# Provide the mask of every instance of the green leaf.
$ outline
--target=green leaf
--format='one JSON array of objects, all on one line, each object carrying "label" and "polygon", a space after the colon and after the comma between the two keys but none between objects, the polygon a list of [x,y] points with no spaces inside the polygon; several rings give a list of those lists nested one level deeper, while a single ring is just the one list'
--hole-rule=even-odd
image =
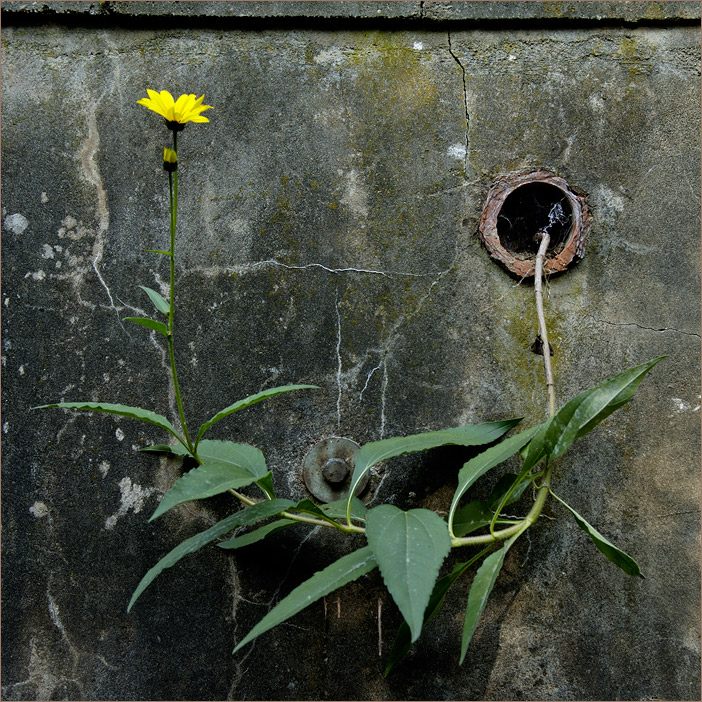
[{"label": "green leaf", "polygon": [[225,549],[236,549],[256,543],[277,532],[300,524],[300,522],[287,519],[279,519],[261,527],[251,532],[217,544],[218,547]]},{"label": "green leaf", "polygon": [[595,545],[610,561],[619,567],[631,576],[644,578],[636,561],[610,542],[584,519],[584,518],[558,496],[551,492],[551,494],[573,514],[579,527],[588,534]]},{"label": "green leaf", "polygon": [[160,516],[175,506],[190,501],[208,498],[231,489],[242,488],[255,482],[256,478],[247,471],[240,467],[219,463],[206,463],[191,470],[178,479],[162,499],[158,507],[148,521],[152,521]]},{"label": "green leaf", "polygon": [[537,432],[527,445],[520,450],[520,454],[524,457],[524,464],[518,476],[520,480],[537,464],[547,455],[544,446],[544,438],[553,420],[552,416],[548,420],[540,425]]},{"label": "green leaf", "polygon": [[518,477],[517,474],[507,473],[500,478],[495,485],[488,499],[487,503],[489,507],[493,511],[497,509],[506,495],[511,492],[508,498],[505,502],[505,506],[516,502],[521,496],[530,483],[530,481],[521,481],[515,489],[511,491],[514,484]]},{"label": "green leaf", "polygon": [[[424,626],[436,615],[440,609],[450,588],[461,575],[476,561],[492,549],[491,545],[466,562],[457,564],[451,573],[439,579],[436,583],[424,614]],[[396,664],[409,653],[412,644],[410,628],[404,620],[399,628],[389,656],[384,675],[388,675]]]},{"label": "green leaf", "polygon": [[328,515],[312,500],[309,498],[304,498],[291,508],[292,510],[301,512],[325,519],[330,519]]},{"label": "green leaf", "polygon": [[[521,481],[513,491],[512,488],[518,478],[516,474],[509,473],[502,476],[495,485],[488,499],[487,503],[479,500],[473,501],[455,511],[453,522],[453,530],[454,536],[459,537],[465,536],[491,523],[495,512],[500,506],[506,495],[512,490],[504,506],[508,505],[518,500],[531,482],[527,480]],[[498,519],[495,524],[504,524],[504,520]]]},{"label": "green leaf", "polygon": [[219,412],[201,426],[198,432],[195,444],[196,449],[197,448],[203,435],[207,429],[217,422],[233,413],[276,395],[295,390],[302,389],[318,389],[318,386],[310,385],[288,385],[269,389],[250,396],[233,404]]},{"label": "green leaf", "polygon": [[143,447],[138,450],[141,452],[145,452],[164,453],[182,456],[187,455],[191,455],[187,448],[180,444],[174,445],[155,445]]},{"label": "green leaf", "polygon": [[368,511],[366,523],[366,537],[375,557],[386,586],[410,628],[413,642],[420,636],[425,611],[441,566],[451,547],[451,541],[444,520],[435,513],[425,509],[413,509],[405,512],[394,506],[385,504]]},{"label": "green leaf", "polygon": [[[146,292],[156,309],[165,315],[169,315],[170,310],[169,303],[156,291],[150,288],[143,286],[139,286],[142,290]],[[170,255],[170,252],[164,252],[168,255]],[[156,252],[159,253],[165,253],[163,252]]]},{"label": "green leaf", "polygon": [[274,487],[272,477],[272,473],[269,471],[262,477],[256,480],[256,483],[259,487],[264,493],[267,497],[272,499],[275,495],[274,491]]},{"label": "green leaf", "polygon": [[571,410],[570,406],[573,401],[556,413],[544,439],[545,451],[554,458],[560,456],[575,440],[588,432],[614,411],[630,400],[645,375],[666,356],[661,356],[643,364],[634,367],[604,381],[591,390],[580,394],[575,400],[582,398]]},{"label": "green leaf", "polygon": [[401,437],[394,437],[365,444],[358,452],[350,484],[349,497],[347,504],[347,520],[350,516],[351,496],[355,495],[358,485],[365,475],[375,464],[393,457],[447,445],[456,445],[469,446],[486,444],[493,442],[522,420],[517,418],[508,420],[456,427],[443,430],[427,432]]},{"label": "green leaf", "polygon": [[228,441],[212,440],[202,440],[199,445],[197,453],[203,463],[222,463],[243,468],[259,480],[267,477],[268,471],[263,453],[257,448],[248,444],[237,443]]},{"label": "green leaf", "polygon": [[454,494],[449,514],[449,529],[453,534],[453,527],[454,515],[460,500],[471,485],[488,471],[508,459],[520,450],[540,429],[540,425],[526,430],[508,438],[482,452],[465,463],[459,472],[458,479],[458,486]]},{"label": "green leaf", "polygon": [[503,547],[486,558],[476,572],[470,588],[463,630],[460,660],[459,664],[463,663],[469,644],[503,564],[506,553],[519,535],[515,535],[505,543]]},{"label": "green leaf", "polygon": [[171,434],[181,442],[185,446],[184,440],[180,437],[171,423],[164,417],[151,411],[119,404],[92,402],[61,402],[34,407],[31,409],[58,408],[91,411],[118,415],[147,422],[165,430]]},{"label": "green leaf", "polygon": [[491,523],[494,514],[486,503],[478,500],[469,503],[455,512],[453,519],[453,533],[455,537],[461,537],[473,532]]},{"label": "green leaf", "polygon": [[309,498],[304,498],[291,508],[292,511],[305,513],[322,520],[333,524],[337,524],[332,517],[331,517]]},{"label": "green leaf", "polygon": [[[264,457],[260,450],[250,445],[224,441],[206,440],[201,443],[198,453],[202,464],[187,473],[177,480],[161,502],[149,521],[154,520],[173,507],[184,502],[210,497],[232,489],[236,489],[269,479]],[[171,453],[181,453],[180,449]]]},{"label": "green leaf", "polygon": [[268,518],[283,511],[293,504],[290,500],[276,499],[258,503],[243,509],[217,523],[205,531],[197,534],[181,543],[172,550],[147,572],[140,582],[133,595],[128,606],[129,612],[138,598],[153,580],[164,570],[174,565],[185,556],[198,550],[223,535],[240,526],[252,525],[258,521]]},{"label": "green leaf", "polygon": [[150,329],[156,331],[166,337],[168,336],[168,331],[167,327],[164,323],[153,320],[149,318],[128,317],[123,319],[123,321],[129,321]]},{"label": "green leaf", "polygon": [[309,579],[296,588],[282,600],[238,643],[233,652],[235,653],[248,643],[258,636],[290,618],[315,601],[333,591],[373,570],[377,565],[370,547],[366,546],[342,557],[331,565],[316,573]]},{"label": "green leaf", "polygon": [[[344,498],[333,502],[321,505],[321,508],[326,515],[336,520],[345,519],[346,515],[347,499]],[[353,520],[360,521],[365,521],[366,507],[364,503],[359,499],[354,496],[352,503],[351,516]]]},{"label": "green leaf", "polygon": [[145,252],[149,252],[154,253],[165,255],[170,257],[174,257],[173,256],[172,252],[163,250],[148,249],[144,249]]}]

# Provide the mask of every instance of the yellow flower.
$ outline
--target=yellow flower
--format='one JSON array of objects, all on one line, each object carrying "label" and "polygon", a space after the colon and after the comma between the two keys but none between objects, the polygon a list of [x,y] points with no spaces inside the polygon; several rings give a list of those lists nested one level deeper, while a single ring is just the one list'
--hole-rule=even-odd
[{"label": "yellow flower", "polygon": [[208,105],[201,105],[204,95],[197,99],[195,95],[181,95],[176,102],[170,93],[164,90],[159,93],[150,89],[146,89],[149,97],[140,99],[136,103],[156,112],[165,118],[168,128],[174,131],[181,131],[187,122],[205,123],[210,121],[199,113],[212,108]]}]

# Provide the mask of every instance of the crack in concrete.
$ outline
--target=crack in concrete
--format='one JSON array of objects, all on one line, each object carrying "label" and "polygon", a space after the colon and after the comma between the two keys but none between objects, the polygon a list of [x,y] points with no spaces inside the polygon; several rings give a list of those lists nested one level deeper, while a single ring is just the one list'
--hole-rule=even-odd
[{"label": "crack in concrete", "polygon": [[[385,438],[387,419],[386,405],[387,399],[387,391],[390,383],[388,363],[392,358],[394,347],[401,337],[400,329],[417,315],[431,295],[434,288],[450,268],[438,275],[432,282],[425,294],[419,299],[414,309],[396,321],[387,333],[384,333],[385,339],[378,348],[367,349],[366,360],[371,353],[379,355],[380,359],[376,366],[367,373],[364,385],[359,395],[360,402],[369,385],[371,378],[377,371],[382,370],[380,394],[380,406],[379,439]],[[362,363],[356,365],[344,374],[347,380],[346,388],[349,384],[348,380],[357,377],[360,369],[366,362],[365,358]]]},{"label": "crack in concrete", "polygon": [[421,278],[439,275],[443,272],[414,273],[405,271],[385,271],[381,270],[351,267],[345,267],[335,268],[316,262],[298,265],[286,264],[274,259],[267,259],[262,261],[234,266],[193,267],[190,271],[202,273],[208,276],[213,276],[221,274],[230,274],[235,273],[239,275],[244,274],[261,267],[277,267],[289,270],[305,270],[317,268],[333,274],[354,273],[385,276],[390,277],[408,277]]},{"label": "crack in concrete", "polygon": [[672,332],[688,336],[692,336],[698,338],[702,338],[702,335],[698,333],[690,332],[671,327],[662,327],[660,328],[650,327],[634,322],[614,322],[593,317],[589,317],[595,322],[612,326],[633,326],[643,330],[652,331],[658,333]]},{"label": "crack in concrete", "polygon": [[465,68],[456,54],[453,49],[450,31],[447,35],[449,53],[461,70],[462,79],[463,103],[465,114],[465,132],[464,147],[465,151],[464,160],[464,178],[467,178],[469,153],[469,136],[470,116],[468,106],[468,98],[466,78],[466,72]]},{"label": "crack in concrete", "polygon": [[365,392],[368,387],[370,381],[375,372],[379,370],[383,367],[383,361],[382,361],[370,371],[367,375],[365,383],[359,395],[359,402],[363,400],[363,396]]},{"label": "crack in concrete", "polygon": [[[300,541],[291,558],[286,571],[283,575],[276,589],[268,600],[263,602],[254,602],[243,597],[238,590],[233,594],[238,601],[242,601],[257,606],[264,606],[269,612],[278,598],[293,570],[293,567],[300,553],[307,541],[322,528],[318,526],[314,526]],[[234,694],[238,686],[248,669],[243,669],[244,664],[250,655],[254,652],[260,639],[254,639],[247,648],[246,653],[236,661],[236,671],[233,677],[229,690],[227,700],[240,699],[242,697],[235,697]],[[302,629],[303,628],[293,624],[288,620],[283,624],[290,627]],[[239,639],[236,634],[237,627],[235,624],[234,639],[234,647],[238,643]],[[237,604],[233,602],[233,611],[236,612]]]},{"label": "crack in concrete", "polygon": [[340,431],[341,423],[341,411],[342,389],[342,371],[343,367],[341,355],[342,334],[341,331],[341,317],[339,308],[338,285],[335,292],[335,308],[337,323],[337,341],[336,345],[337,367],[336,379],[337,383],[337,399],[336,403],[337,415],[337,431]]}]

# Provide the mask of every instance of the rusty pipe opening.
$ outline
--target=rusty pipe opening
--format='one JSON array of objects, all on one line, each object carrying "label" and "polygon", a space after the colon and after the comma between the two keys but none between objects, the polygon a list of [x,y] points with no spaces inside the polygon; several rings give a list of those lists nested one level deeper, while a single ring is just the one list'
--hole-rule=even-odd
[{"label": "rusty pipe opening", "polygon": [[[573,263],[582,258],[592,219],[584,195],[573,188],[562,178],[549,171],[535,170],[500,177],[491,185],[482,214],[478,233],[491,257],[521,279],[534,276],[535,259],[538,243],[534,238],[538,231],[549,225],[551,239],[544,268],[546,275],[564,271]],[[553,221],[552,213],[557,209],[562,215]]]}]

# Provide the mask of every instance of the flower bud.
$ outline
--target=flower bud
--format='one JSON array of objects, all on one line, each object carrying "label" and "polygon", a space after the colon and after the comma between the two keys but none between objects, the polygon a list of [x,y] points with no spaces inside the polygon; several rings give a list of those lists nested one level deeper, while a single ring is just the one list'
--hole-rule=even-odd
[{"label": "flower bud", "polygon": [[163,162],[163,169],[169,172],[177,171],[177,153],[172,149],[164,147]]}]

